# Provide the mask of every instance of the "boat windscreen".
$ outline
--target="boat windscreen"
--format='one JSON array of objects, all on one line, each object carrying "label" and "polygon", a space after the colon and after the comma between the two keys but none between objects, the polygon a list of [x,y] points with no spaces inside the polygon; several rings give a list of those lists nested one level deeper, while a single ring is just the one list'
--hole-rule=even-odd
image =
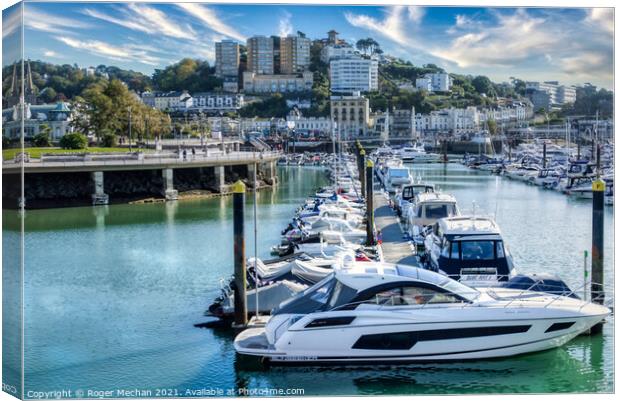
[{"label": "boat windscreen", "polygon": [[448,278],[439,285],[446,290],[454,294],[456,294],[472,302],[480,295],[480,292],[473,288],[465,285],[453,279]]},{"label": "boat windscreen", "polygon": [[441,274],[431,271],[406,265],[397,265],[396,267],[399,275],[401,276],[413,278],[433,284],[443,288],[449,292],[456,294],[471,302],[475,300],[479,295],[479,291],[458,282]]},{"label": "boat windscreen", "polygon": [[328,310],[348,302],[354,297],[357,291],[346,286],[336,279],[334,273],[332,273],[311,287],[289,299],[281,303],[278,307],[273,310],[272,315],[283,314],[305,314],[324,310]]}]

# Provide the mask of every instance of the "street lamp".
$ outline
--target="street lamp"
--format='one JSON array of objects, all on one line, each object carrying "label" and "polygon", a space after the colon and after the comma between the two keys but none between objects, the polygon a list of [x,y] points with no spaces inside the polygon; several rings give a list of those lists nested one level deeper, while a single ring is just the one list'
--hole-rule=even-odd
[{"label": "street lamp", "polygon": [[131,128],[131,106],[129,106],[128,109],[128,115],[129,123],[128,127],[129,137],[129,151],[131,154],[132,150],[132,146],[131,141],[132,141]]}]

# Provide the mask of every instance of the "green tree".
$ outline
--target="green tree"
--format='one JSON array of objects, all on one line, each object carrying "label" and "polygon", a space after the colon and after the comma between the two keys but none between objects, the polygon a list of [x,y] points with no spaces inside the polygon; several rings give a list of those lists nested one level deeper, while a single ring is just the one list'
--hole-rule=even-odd
[{"label": "green tree", "polygon": [[364,38],[366,39],[361,39],[356,42],[356,48],[362,52],[366,55],[369,55],[376,54],[377,50],[380,50],[380,46],[378,42],[372,38]]},{"label": "green tree", "polygon": [[169,66],[162,70],[156,69],[152,79],[154,86],[158,89],[164,91],[177,91],[186,90],[192,93],[206,91],[211,91],[222,86],[222,80],[214,76],[215,70],[207,61],[188,58],[184,58],[177,63]]},{"label": "green tree", "polygon": [[289,110],[288,106],[286,104],[286,100],[283,95],[278,93],[258,102],[254,102],[247,105],[240,109],[239,113],[241,117],[270,117],[285,118]]},{"label": "green tree", "polygon": [[60,147],[64,149],[87,149],[88,141],[85,135],[78,133],[69,133],[62,136],[59,142]]},{"label": "green tree", "polygon": [[85,134],[93,133],[97,138],[101,138],[105,133],[110,132],[118,136],[129,134],[129,122],[131,117],[131,125],[132,137],[152,137],[156,135],[162,135],[166,128],[170,126],[170,120],[169,116],[144,104],[136,98],[122,82],[117,79],[113,79],[109,81],[104,81],[93,84],[84,90],[81,97],[77,98],[74,104],[78,117],[72,122],[76,130]]},{"label": "green tree", "polygon": [[101,146],[106,147],[116,147],[118,144],[118,137],[113,132],[107,131],[102,135],[101,140]]},{"label": "green tree", "polygon": [[476,76],[471,82],[476,91],[480,94],[485,94],[491,97],[495,95],[495,90],[494,92],[493,84],[489,78],[485,76]]},{"label": "green tree", "polygon": [[33,144],[37,147],[47,147],[51,146],[51,142],[50,138],[52,131],[51,127],[46,124],[42,124],[39,128],[39,133],[33,137]]},{"label": "green tree", "polygon": [[46,103],[51,103],[55,101],[57,96],[57,92],[51,87],[46,87],[40,92],[40,96],[42,100]]}]

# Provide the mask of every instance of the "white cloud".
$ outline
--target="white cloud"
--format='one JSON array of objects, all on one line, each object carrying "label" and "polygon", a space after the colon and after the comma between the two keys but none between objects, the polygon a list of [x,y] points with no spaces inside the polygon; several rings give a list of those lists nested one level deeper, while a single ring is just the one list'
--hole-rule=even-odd
[{"label": "white cloud", "polygon": [[284,12],[284,16],[279,20],[279,36],[281,37],[285,37],[293,33],[293,27],[291,21],[291,14],[287,12]]},{"label": "white cloud", "polygon": [[614,8],[593,8],[589,10],[588,9],[587,14],[586,21],[591,23],[596,26],[598,26],[613,35],[614,31]]},{"label": "white cloud", "polygon": [[76,49],[83,50],[95,55],[121,61],[130,61],[137,62],[149,65],[157,65],[162,61],[159,58],[151,55],[145,51],[139,46],[133,45],[119,46],[96,40],[81,40],[64,36],[57,37],[57,39],[68,46]]},{"label": "white cloud", "polygon": [[245,41],[246,38],[236,30],[223,22],[212,9],[202,5],[194,3],[182,3],[177,5],[194,17],[206,24],[207,27],[212,30],[227,37],[241,41]]},{"label": "white cloud", "polygon": [[345,13],[346,20],[352,25],[356,27],[366,29],[374,32],[391,40],[400,44],[412,43],[411,38],[408,38],[404,31],[402,18],[406,7],[401,6],[388,7],[385,19],[381,20],[365,15],[354,14],[349,12]]},{"label": "white cloud", "polygon": [[425,12],[424,8],[416,6],[409,6],[408,8],[407,6],[409,20],[417,24],[419,24],[423,18],[425,14]]},{"label": "white cloud", "polygon": [[458,27],[463,27],[470,23],[471,23],[471,21],[467,16],[458,14],[460,15],[456,15],[455,20],[455,26]]},{"label": "white cloud", "polygon": [[58,34],[65,34],[69,32],[68,28],[75,29],[88,29],[92,27],[91,25],[79,20],[61,16],[48,14],[36,9],[29,4],[24,7],[24,23],[25,27],[40,31]]},{"label": "white cloud", "polygon": [[176,38],[181,38],[191,40],[196,40],[198,35],[188,24],[182,24],[175,21],[158,9],[144,5],[144,3],[128,3],[124,8],[118,8],[121,16],[115,16],[99,11],[92,9],[86,9],[82,12],[91,17],[115,24],[133,30],[144,32],[153,35],[163,35]]},{"label": "white cloud", "polygon": [[[461,67],[482,66],[512,66],[519,62],[537,55],[543,55],[553,52],[562,39],[553,29],[544,18],[531,16],[522,9],[512,14],[497,14],[497,24],[492,26],[476,27],[472,30],[455,37],[449,45],[436,46],[430,50],[431,54],[456,64]],[[466,23],[462,18],[460,24]],[[457,27],[460,22],[457,17]]]},{"label": "white cloud", "polygon": [[13,10],[3,13],[2,20],[2,38],[7,37],[17,31],[21,27],[22,21],[21,5],[16,5]]},{"label": "white cloud", "polygon": [[45,50],[43,54],[45,55],[43,56],[54,58],[59,57],[59,56],[55,51],[49,50]]}]

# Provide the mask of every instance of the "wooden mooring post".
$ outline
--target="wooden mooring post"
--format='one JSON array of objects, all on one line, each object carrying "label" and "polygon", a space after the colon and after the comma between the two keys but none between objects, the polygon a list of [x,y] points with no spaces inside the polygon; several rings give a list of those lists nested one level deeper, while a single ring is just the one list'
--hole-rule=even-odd
[{"label": "wooden mooring post", "polygon": [[[604,304],[605,295],[604,292],[604,205],[605,183],[600,177],[600,145],[597,149],[597,178],[592,185],[593,196],[592,209],[592,228],[591,271],[591,302],[600,304]],[[591,334],[596,334],[601,332],[603,323],[599,323],[590,330]]]},{"label": "wooden mooring post", "polygon": [[239,180],[232,186],[233,194],[233,213],[234,267],[234,328],[243,328],[247,325],[246,284],[245,246],[244,231],[244,216],[245,196],[246,188],[244,183]]},{"label": "wooden mooring post", "polygon": [[374,216],[373,193],[373,188],[374,164],[371,159],[367,159],[365,164],[366,186],[366,223],[367,241],[367,245],[370,246],[375,245],[374,230]]}]

